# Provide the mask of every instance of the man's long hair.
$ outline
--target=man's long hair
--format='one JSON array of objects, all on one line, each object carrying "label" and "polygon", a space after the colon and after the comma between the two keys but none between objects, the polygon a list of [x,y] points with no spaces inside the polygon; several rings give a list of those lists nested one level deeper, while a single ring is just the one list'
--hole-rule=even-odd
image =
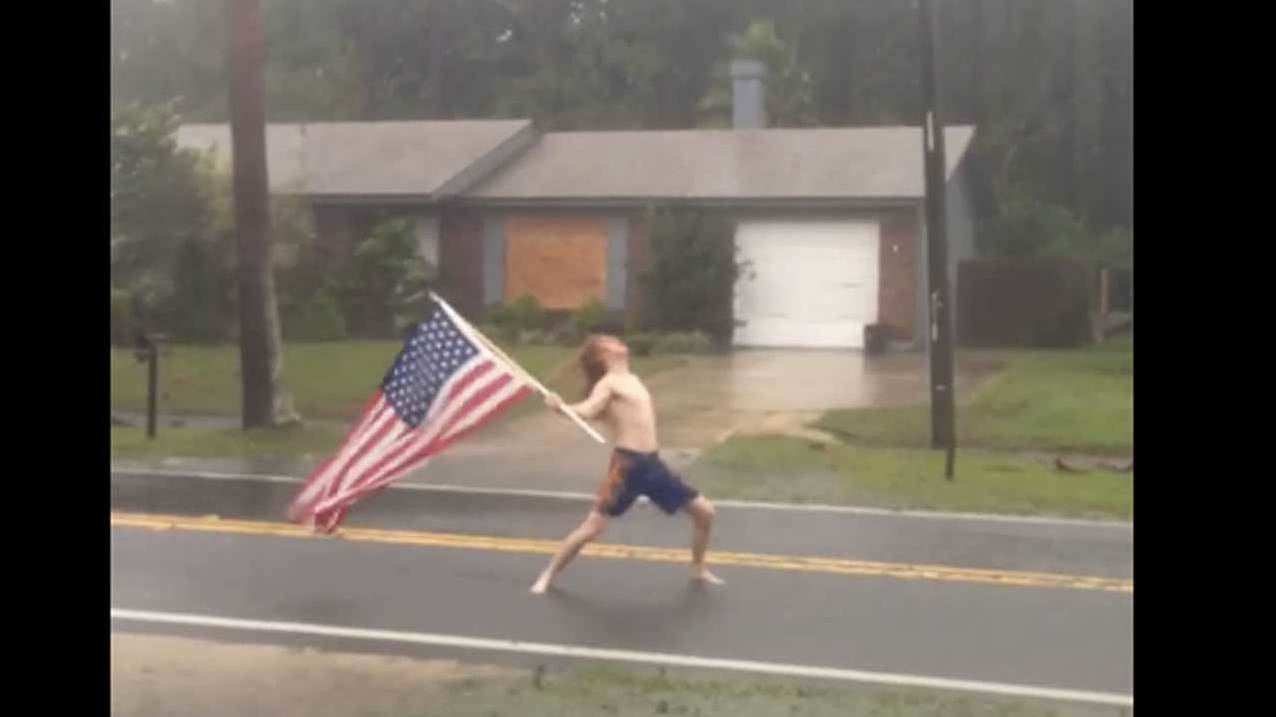
[{"label": "man's long hair", "polygon": [[554,373],[553,383],[561,385],[565,382],[568,374],[577,373],[583,378],[582,398],[587,398],[592,392],[596,384],[606,374],[607,369],[603,359],[603,351],[602,347],[604,340],[616,338],[606,334],[592,334],[585,339],[573,359]]},{"label": "man's long hair", "polygon": [[585,380],[583,396],[588,397],[598,382],[607,373],[607,368],[603,359],[603,343],[608,340],[616,340],[615,337],[604,334],[594,334],[587,337],[582,345],[577,358],[577,364]]}]

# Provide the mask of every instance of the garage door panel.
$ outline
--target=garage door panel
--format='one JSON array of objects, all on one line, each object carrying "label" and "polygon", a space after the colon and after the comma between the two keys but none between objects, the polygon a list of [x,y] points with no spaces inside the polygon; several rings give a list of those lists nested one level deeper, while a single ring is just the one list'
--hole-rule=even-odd
[{"label": "garage door panel", "polygon": [[859,324],[845,321],[829,322],[795,322],[787,320],[763,319],[754,322],[749,328],[750,337],[747,342],[737,341],[737,345],[763,347],[845,348],[859,348],[862,344],[862,329]]},{"label": "garage door panel", "polygon": [[877,222],[849,221],[784,221],[742,222],[737,229],[736,240],[740,259],[746,266],[736,286],[735,307],[737,321],[743,323],[735,330],[736,346],[862,347],[864,325],[877,321],[877,269],[879,240]]}]

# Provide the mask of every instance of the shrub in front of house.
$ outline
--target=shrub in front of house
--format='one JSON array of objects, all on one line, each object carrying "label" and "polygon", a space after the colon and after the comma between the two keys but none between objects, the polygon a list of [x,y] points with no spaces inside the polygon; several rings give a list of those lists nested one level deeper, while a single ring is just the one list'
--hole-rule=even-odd
[{"label": "shrub in front of house", "polygon": [[204,342],[218,342],[226,339],[229,325],[234,320],[236,283],[233,275],[227,267],[226,246],[217,242],[201,239],[191,239],[184,243],[178,251],[173,267],[173,292],[158,310],[156,320],[167,334],[187,341]]},{"label": "shrub in front of house", "polygon": [[603,304],[598,299],[593,299],[578,308],[572,315],[570,323],[575,341],[580,341],[589,335],[603,330],[607,316],[607,312]]},{"label": "shrub in front of house", "polygon": [[389,217],[375,224],[368,236],[355,247],[348,266],[338,281],[340,306],[345,314],[348,328],[356,335],[371,338],[387,338],[399,335],[423,318],[428,301],[428,292],[436,278],[436,268],[419,255],[411,221],[402,217]]},{"label": "shrub in front of house", "polygon": [[1033,323],[1027,337],[1027,345],[1036,348],[1073,348],[1089,344],[1092,339],[1091,315],[1093,308],[1092,286],[1097,283],[1094,270],[1076,263],[1060,262],[1046,263],[1046,270],[1055,276],[1058,289],[1057,301],[1049,312]]},{"label": "shrub in front of house", "polygon": [[626,336],[625,341],[634,355],[639,356],[646,356],[650,355],[654,352],[660,337],[655,334],[643,332],[645,333],[634,333]]},{"label": "shrub in front of house", "polygon": [[309,300],[289,306],[282,317],[282,330],[285,340],[293,341],[324,342],[340,341],[347,338],[347,329],[344,314],[330,291],[320,289]]},{"label": "shrub in front of house", "polygon": [[678,208],[651,210],[646,219],[650,228],[652,263],[639,279],[648,299],[644,303],[648,324],[655,330],[685,332],[698,331],[709,335],[719,342],[728,342],[734,328],[732,305],[734,283],[741,267],[736,259],[733,224],[720,214],[711,211]]},{"label": "shrub in front of house", "polygon": [[511,317],[515,325],[524,330],[531,331],[537,331],[545,329],[547,325],[547,315],[545,309],[535,297],[530,295],[523,295],[511,305]]},{"label": "shrub in front of house", "polygon": [[687,332],[674,332],[658,336],[655,342],[654,349],[656,353],[685,354],[699,354],[712,352],[714,348],[714,341],[705,333],[701,331],[689,331]]},{"label": "shrub in front of house", "polygon": [[512,302],[504,302],[488,308],[486,312],[486,322],[495,327],[499,327],[500,331],[517,338],[522,332],[534,332],[546,330],[549,322],[548,314],[534,296],[525,295]]}]

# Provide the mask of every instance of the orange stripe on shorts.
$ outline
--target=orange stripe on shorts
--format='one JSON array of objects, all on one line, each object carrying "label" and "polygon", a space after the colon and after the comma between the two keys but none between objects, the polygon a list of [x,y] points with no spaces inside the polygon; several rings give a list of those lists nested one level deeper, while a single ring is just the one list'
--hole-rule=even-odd
[{"label": "orange stripe on shorts", "polygon": [[622,484],[627,466],[622,456],[618,453],[613,453],[610,460],[607,475],[598,492],[599,505],[606,505],[615,499]]}]

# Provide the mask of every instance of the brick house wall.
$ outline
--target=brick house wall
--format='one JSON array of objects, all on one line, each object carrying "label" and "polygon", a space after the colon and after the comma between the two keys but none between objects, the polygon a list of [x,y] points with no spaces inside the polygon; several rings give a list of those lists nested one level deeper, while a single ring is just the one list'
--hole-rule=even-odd
[{"label": "brick house wall", "polygon": [[468,316],[477,316],[483,306],[483,223],[481,215],[471,212],[449,210],[444,212],[440,218],[439,233],[439,293],[459,311]]},{"label": "brick house wall", "polygon": [[642,274],[652,266],[653,257],[649,224],[640,214],[628,218],[627,282],[625,304],[624,321],[627,326],[639,326],[643,320],[647,302],[645,290],[642,281]]},{"label": "brick house wall", "polygon": [[915,339],[916,322],[917,292],[920,279],[917,275],[920,228],[916,212],[910,210],[883,214],[880,225],[878,321],[888,327],[891,338],[906,341]]}]

